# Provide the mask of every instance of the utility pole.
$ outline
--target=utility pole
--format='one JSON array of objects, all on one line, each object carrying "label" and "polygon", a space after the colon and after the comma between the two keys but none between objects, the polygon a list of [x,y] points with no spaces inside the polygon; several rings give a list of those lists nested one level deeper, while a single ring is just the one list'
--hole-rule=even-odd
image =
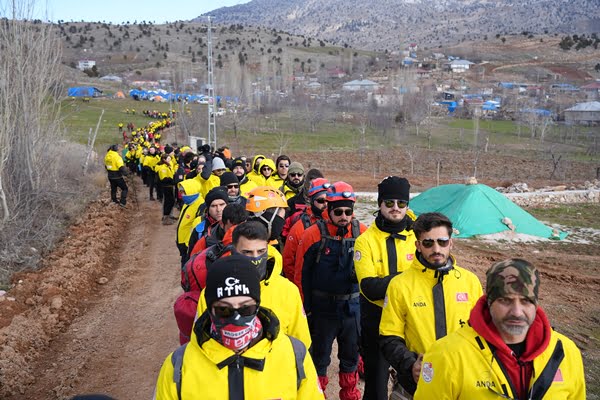
[{"label": "utility pole", "polygon": [[216,116],[218,110],[218,106],[214,88],[213,62],[212,43],[212,31],[211,18],[209,15],[208,20],[207,40],[208,56],[208,92],[207,94],[209,98],[208,111],[208,143],[213,149],[217,148]]}]

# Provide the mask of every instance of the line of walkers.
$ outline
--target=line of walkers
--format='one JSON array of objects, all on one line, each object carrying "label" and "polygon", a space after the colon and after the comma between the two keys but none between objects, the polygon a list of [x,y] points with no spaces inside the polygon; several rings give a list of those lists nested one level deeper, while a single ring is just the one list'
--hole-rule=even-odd
[{"label": "line of walkers", "polygon": [[[410,209],[410,185],[407,179],[388,175],[379,184],[374,222],[368,228],[354,217],[357,196],[349,182],[329,182],[318,169],[306,169],[283,154],[274,161],[262,155],[233,158],[227,146],[215,151],[206,145],[197,150],[167,144],[160,155],[151,148],[132,170],[144,174],[144,162],[155,158],[154,176],[147,170],[145,178],[153,198],[153,184],[158,178],[163,200],[163,218],[170,219],[173,202],[180,207],[175,238],[180,254],[181,293],[174,305],[181,346],[166,358],[158,377],[155,399],[261,399],[265,398],[322,399],[327,388],[333,341],[337,341],[339,366],[339,400],[378,399],[585,399],[585,384],[581,354],[573,342],[552,329],[538,301],[540,273],[530,262],[515,258],[494,262],[487,272],[485,293],[477,275],[460,266],[453,253],[453,222],[436,211],[416,216]],[[359,374],[365,378],[364,393],[359,391]]]}]

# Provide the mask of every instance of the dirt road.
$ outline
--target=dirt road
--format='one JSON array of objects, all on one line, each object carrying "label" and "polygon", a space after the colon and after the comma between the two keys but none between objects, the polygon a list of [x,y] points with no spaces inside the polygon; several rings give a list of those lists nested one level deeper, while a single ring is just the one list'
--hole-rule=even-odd
[{"label": "dirt road", "polygon": [[[163,360],[178,345],[177,332],[171,307],[180,290],[178,279],[178,253],[174,244],[175,225],[163,226],[160,222],[161,212],[160,203],[147,201],[147,192],[138,184],[137,191],[138,203],[130,203],[126,211],[112,205],[106,200],[95,202],[73,227],[65,241],[47,258],[44,270],[17,275],[16,281],[21,281],[0,303],[0,398],[10,400],[66,399],[76,394],[87,393],[105,393],[122,400],[151,398],[156,377]],[[536,243],[532,244],[503,242],[491,243],[475,240],[461,240],[456,243],[455,253],[461,266],[472,269],[481,279],[491,262],[511,256],[533,258],[542,272],[541,300],[554,326],[574,339],[583,352],[588,382],[588,399],[597,399],[600,359],[598,341],[600,330],[600,249],[593,244]],[[333,354],[330,370],[329,398],[337,398],[336,358]]]}]

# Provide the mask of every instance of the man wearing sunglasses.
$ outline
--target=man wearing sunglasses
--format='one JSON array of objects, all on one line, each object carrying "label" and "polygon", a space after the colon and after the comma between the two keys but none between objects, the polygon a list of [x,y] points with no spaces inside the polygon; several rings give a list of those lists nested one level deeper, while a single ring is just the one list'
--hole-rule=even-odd
[{"label": "man wearing sunglasses", "polygon": [[367,227],[354,218],[353,213],[356,197],[351,186],[345,182],[336,182],[327,189],[327,218],[317,222],[306,230],[302,236],[296,256],[296,271],[302,270],[301,279],[305,310],[308,315],[313,344],[312,353],[321,386],[324,390],[328,383],[327,369],[330,363],[333,340],[337,340],[338,345],[340,400],[360,400],[361,394],[357,387],[358,381],[357,365],[358,361],[358,342],[360,334],[360,319],[359,290],[354,269],[354,241]]},{"label": "man wearing sunglasses", "polygon": [[207,306],[194,325],[194,336],[192,340],[169,355],[164,362],[157,380],[154,398],[160,400],[223,398],[236,399],[270,399],[275,398],[298,399],[324,399],[323,394],[318,385],[315,369],[306,346],[299,340],[280,332],[279,319],[270,309],[261,307],[264,300],[257,271],[248,257],[241,255],[233,255],[218,260],[209,269],[203,297]]},{"label": "man wearing sunglasses", "polygon": [[249,179],[246,173],[245,165],[246,161],[240,157],[233,159],[232,166],[232,171],[236,176],[238,180],[240,187],[240,192],[244,197],[252,190],[258,186],[254,182]]},{"label": "man wearing sunglasses", "polygon": [[220,178],[220,186],[226,188],[228,197],[228,204],[240,204],[245,206],[247,201],[246,197],[241,195],[240,184],[238,179],[236,175],[232,172],[225,172]]},{"label": "man wearing sunglasses", "polygon": [[435,341],[455,331],[467,323],[470,311],[482,294],[481,284],[476,275],[466,269],[459,267],[451,254],[452,246],[452,223],[445,215],[438,213],[426,213],[419,216],[413,225],[416,249],[415,256],[409,269],[391,279],[386,292],[379,330],[380,335],[379,342],[382,353],[396,372],[397,383],[392,394],[392,399],[411,399],[415,392],[422,366],[422,357]]},{"label": "man wearing sunglasses", "polygon": [[289,167],[288,174],[284,182],[278,189],[284,193],[287,201],[296,195],[302,190],[304,183],[304,168],[301,163],[297,162],[292,162]]},{"label": "man wearing sunglasses", "polygon": [[374,223],[356,241],[354,257],[357,276],[361,292],[360,302],[361,310],[361,353],[364,361],[365,385],[364,400],[388,400],[388,395],[389,365],[378,346],[379,330],[384,297],[389,283],[393,277],[409,268],[414,258],[415,246],[415,237],[412,227],[415,217],[413,212],[408,210],[410,191],[410,185],[407,179],[396,176],[388,176],[378,184],[378,209]]},{"label": "man wearing sunglasses", "polygon": [[301,292],[301,284],[300,273],[297,281],[295,278],[296,273],[295,266],[296,254],[300,240],[305,230],[322,218],[323,211],[327,208],[326,192],[331,185],[327,179],[323,178],[317,178],[312,181],[308,192],[309,202],[309,207],[305,207],[303,211],[298,211],[298,214],[288,217],[293,221],[295,216],[295,222],[287,235],[283,252],[283,266],[284,276],[297,285]]},{"label": "man wearing sunglasses", "polygon": [[508,259],[493,264],[486,274],[486,294],[478,299],[475,308],[471,311],[468,325],[434,344],[425,354],[415,399],[429,400],[433,398],[457,400],[469,399],[510,400],[533,399],[586,399],[586,389],[583,364],[581,354],[575,343],[552,328],[544,311],[539,305],[538,298],[540,275],[537,269],[524,259]]},{"label": "man wearing sunglasses", "polygon": [[270,177],[267,182],[268,185],[273,187],[279,190],[283,185],[288,175],[288,171],[291,162],[290,158],[286,155],[281,155],[277,157],[275,162],[276,170]]},{"label": "man wearing sunglasses", "polygon": [[[311,348],[311,338],[306,317],[298,290],[295,286],[281,275],[282,268],[281,257],[275,248],[268,244],[268,231],[262,223],[257,221],[247,221],[235,227],[232,234],[232,254],[241,254],[249,259],[253,268],[257,269],[259,273],[262,305],[275,313],[279,319],[282,332],[297,338],[305,344],[306,348]],[[208,307],[201,294],[198,304],[198,316]],[[229,253],[224,253],[222,257],[226,257]],[[192,332],[192,342],[194,337]]]}]

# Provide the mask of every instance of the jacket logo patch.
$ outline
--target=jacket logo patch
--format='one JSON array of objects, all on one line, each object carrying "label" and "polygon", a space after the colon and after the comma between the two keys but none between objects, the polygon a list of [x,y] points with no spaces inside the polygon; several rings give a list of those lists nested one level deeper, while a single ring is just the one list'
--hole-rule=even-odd
[{"label": "jacket logo patch", "polygon": [[331,249],[330,248],[326,248],[324,251],[324,252],[325,255],[329,255],[331,253]]},{"label": "jacket logo patch", "polygon": [[360,261],[361,259],[361,252],[359,251],[355,251],[354,256],[354,260],[356,261]]},{"label": "jacket logo patch", "polygon": [[433,367],[431,362],[424,362],[422,366],[422,375],[421,375],[424,382],[429,383],[432,381],[434,373]]},{"label": "jacket logo patch", "polygon": [[495,382],[491,381],[483,380],[478,380],[476,383],[476,387],[481,387],[494,388],[496,387]]},{"label": "jacket logo patch", "polygon": [[414,254],[410,253],[411,254],[406,254],[406,260],[410,261],[414,259]]},{"label": "jacket logo patch", "polygon": [[422,301],[418,301],[413,303],[413,307],[426,307],[426,303]]},{"label": "jacket logo patch", "polygon": [[564,381],[561,370],[560,371],[560,367],[559,369],[557,369],[556,373],[553,379],[553,382],[564,382]]},{"label": "jacket logo patch", "polygon": [[468,293],[464,292],[462,293],[456,293],[456,301],[459,302],[468,302]]}]

